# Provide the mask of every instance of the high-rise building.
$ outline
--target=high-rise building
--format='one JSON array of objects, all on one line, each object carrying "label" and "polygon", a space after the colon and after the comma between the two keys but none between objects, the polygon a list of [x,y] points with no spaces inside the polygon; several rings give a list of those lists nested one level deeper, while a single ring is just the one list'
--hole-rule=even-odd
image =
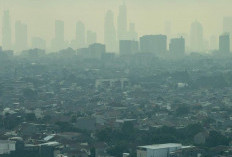
[{"label": "high-rise building", "polygon": [[167,51],[167,36],[163,35],[146,35],[141,37],[140,38],[140,46],[141,52],[146,52],[150,53],[159,54],[163,53]]},{"label": "high-rise building", "polygon": [[220,36],[219,39],[219,52],[224,53],[230,53],[230,35],[228,34],[224,34]]},{"label": "high-rise building", "polygon": [[126,40],[120,40],[119,45],[120,55],[130,55],[138,52],[139,51],[138,48],[138,41]]},{"label": "high-rise building", "polygon": [[130,23],[129,27],[128,36],[128,40],[137,40],[138,36],[137,32],[135,30],[135,24],[134,23]]},{"label": "high-rise building", "polygon": [[86,46],[85,35],[85,25],[80,21],[79,20],[76,24],[76,34],[77,48],[82,48]]},{"label": "high-rise building", "polygon": [[118,26],[117,28],[118,34],[118,40],[127,40],[128,38],[127,33],[128,35],[127,30],[127,8],[125,4],[125,1],[123,4],[119,6],[119,13],[117,21],[118,23],[117,22]]},{"label": "high-rise building", "polygon": [[199,22],[195,21],[196,22],[192,23],[190,33],[190,47],[191,51],[198,52],[202,52],[203,50],[204,45],[203,34],[203,28],[201,24]]},{"label": "high-rise building", "polygon": [[115,52],[117,49],[116,44],[117,46],[116,37],[116,32],[114,22],[114,15],[112,11],[110,10],[108,11],[107,12],[105,16],[104,31],[104,42],[106,46],[106,50],[109,52]]},{"label": "high-rise building", "polygon": [[230,33],[231,36],[232,32],[232,16],[230,17],[224,17],[223,20],[223,32],[225,33],[226,32]]},{"label": "high-rise building", "polygon": [[99,43],[96,43],[89,45],[89,50],[91,57],[91,58],[100,59],[101,59],[102,53],[103,55],[106,51],[105,45]]},{"label": "high-rise building", "polygon": [[45,50],[46,48],[46,41],[43,39],[39,37],[33,37],[31,41],[31,46],[33,49],[36,48]]},{"label": "high-rise building", "polygon": [[52,42],[52,49],[56,51],[60,50],[65,48],[64,33],[64,21],[58,20],[56,20],[55,23],[55,37]]},{"label": "high-rise building", "polygon": [[97,36],[96,32],[90,31],[91,30],[87,31],[87,45],[90,45],[97,42]]},{"label": "high-rise building", "polygon": [[2,45],[3,49],[12,49],[12,43],[11,28],[11,23],[9,10],[5,11],[4,12],[2,24]]},{"label": "high-rise building", "polygon": [[28,47],[28,38],[27,25],[22,23],[20,22],[22,21],[17,21],[15,24],[15,50],[18,51],[26,50]]},{"label": "high-rise building", "polygon": [[[224,17],[223,22],[223,33],[229,33],[231,38],[232,36],[232,16],[228,16],[230,17]],[[232,46],[232,39],[230,42],[230,46]]]},{"label": "high-rise building", "polygon": [[174,38],[170,40],[169,49],[170,52],[177,55],[184,55],[185,51],[185,40],[182,36],[181,38]]}]

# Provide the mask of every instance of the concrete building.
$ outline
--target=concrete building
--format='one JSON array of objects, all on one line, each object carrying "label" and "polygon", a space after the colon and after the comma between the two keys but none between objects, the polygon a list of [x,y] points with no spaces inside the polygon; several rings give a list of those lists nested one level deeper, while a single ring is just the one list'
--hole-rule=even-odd
[{"label": "concrete building", "polygon": [[171,39],[169,46],[169,51],[174,54],[179,55],[184,55],[185,51],[185,40],[182,36],[181,38],[177,38]]},{"label": "concrete building", "polygon": [[224,34],[220,36],[219,39],[219,52],[222,53],[230,53],[230,35],[228,34]]},{"label": "concrete building", "polygon": [[163,53],[167,51],[167,36],[163,35],[146,35],[141,37],[140,38],[140,46],[141,52],[146,52],[150,53],[159,54]]},{"label": "concrete building", "polygon": [[16,142],[14,141],[4,140],[0,140],[0,155],[5,154],[11,154],[9,153],[16,150],[15,144],[16,146]]},{"label": "concrete building", "polygon": [[105,16],[104,27],[104,42],[106,46],[107,51],[110,52],[115,52],[117,49],[116,35],[116,31],[114,23],[114,15],[112,11],[110,10],[108,11],[107,12]]},{"label": "concrete building", "polygon": [[28,47],[28,38],[27,25],[21,22],[22,21],[17,21],[15,24],[15,50],[18,51],[26,50]]},{"label": "concrete building", "polygon": [[166,144],[158,144],[154,145],[142,146],[137,147],[137,157],[168,157],[171,152],[178,150],[182,148],[182,145],[177,143],[170,143]]},{"label": "concrete building", "polygon": [[119,6],[119,12],[117,21],[118,27],[117,26],[118,36],[118,40],[121,41],[119,40],[124,40],[128,39],[127,34],[128,34],[127,31],[127,8],[125,4],[125,1],[123,4]]},{"label": "concrete building", "polygon": [[11,21],[10,14],[9,10],[5,10],[7,11],[4,11],[2,23],[2,43],[3,49],[8,50],[12,49],[12,38],[11,33],[12,35],[11,28]]},{"label": "concrete building", "polygon": [[[226,16],[228,17],[224,17],[223,20],[223,33],[227,32],[230,33],[230,38],[232,35],[232,16]],[[230,45],[232,45],[232,39],[230,42]]]},{"label": "concrete building", "polygon": [[129,80],[126,78],[121,78],[117,79],[97,79],[95,83],[95,85],[96,89],[101,88],[119,88],[123,89],[125,86],[129,84]]},{"label": "concrete building", "polygon": [[106,51],[105,45],[103,44],[97,43],[93,43],[95,44],[91,44],[89,47],[89,51],[92,57],[93,58],[97,59],[101,59],[102,53],[103,55]]},{"label": "concrete building", "polygon": [[77,48],[82,48],[86,46],[86,43],[85,38],[86,38],[85,35],[85,27],[84,23],[83,23],[80,21],[79,20],[76,24],[76,36]]},{"label": "concrete building", "polygon": [[138,43],[137,41],[127,40],[120,40],[119,45],[120,55],[130,55],[138,52],[139,51],[138,48]]},{"label": "concrete building", "polygon": [[65,48],[64,33],[64,21],[58,20],[56,20],[55,23],[55,35],[54,40],[53,38],[51,45],[52,43],[52,50],[53,50],[57,51]]},{"label": "concrete building", "polygon": [[204,46],[202,45],[204,45],[203,32],[203,28],[201,24],[202,23],[200,23],[197,21],[196,21],[191,24],[190,37],[190,49],[194,52],[202,52],[204,50]]}]

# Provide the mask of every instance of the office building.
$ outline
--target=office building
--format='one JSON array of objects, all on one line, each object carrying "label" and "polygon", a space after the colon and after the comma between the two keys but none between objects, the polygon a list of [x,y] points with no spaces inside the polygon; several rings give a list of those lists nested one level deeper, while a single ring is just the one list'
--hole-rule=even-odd
[{"label": "office building", "polygon": [[127,40],[120,40],[119,45],[120,55],[129,55],[137,53],[139,51],[138,48],[138,43],[137,41]]},{"label": "office building", "polygon": [[196,52],[203,52],[204,48],[203,32],[203,28],[201,24],[199,22],[195,21],[196,22],[192,23],[190,33],[190,47],[191,51]]},{"label": "office building", "polygon": [[116,35],[116,31],[114,23],[114,16],[113,12],[109,10],[109,12],[108,10],[105,16],[104,31],[104,42],[106,46],[106,50],[109,52],[116,52],[117,48]]},{"label": "office building", "polygon": [[118,33],[117,36],[118,34],[118,38],[119,42],[121,40],[125,40],[129,39],[127,37],[128,32],[127,34],[127,8],[125,4],[125,1],[123,4],[119,6],[119,12],[117,22],[118,26],[117,29]]},{"label": "office building", "polygon": [[12,49],[12,40],[11,27],[11,23],[10,14],[8,10],[6,11],[4,11],[2,25],[2,45],[3,49],[8,49],[6,50]]},{"label": "office building", "polygon": [[101,59],[102,53],[103,55],[106,51],[105,45],[103,44],[98,43],[94,43],[94,44],[89,45],[89,52],[91,56],[91,58],[97,59]]},{"label": "office building", "polygon": [[181,54],[182,56],[185,52],[185,40],[182,36],[181,38],[175,38],[170,40],[169,49],[170,52],[174,54],[179,55]]},{"label": "office building", "polygon": [[230,35],[228,34],[224,34],[220,36],[219,39],[219,52],[222,53],[230,53]]},{"label": "office building", "polygon": [[76,36],[77,48],[82,48],[86,46],[85,35],[85,25],[80,21],[78,21],[76,25]]},{"label": "office building", "polygon": [[27,25],[21,22],[22,21],[17,21],[15,24],[15,50],[19,52],[23,50],[26,50],[28,47],[28,38]]},{"label": "office building", "polygon": [[[229,17],[224,17],[223,20],[223,33],[229,33],[230,35],[230,39],[232,36],[232,16],[227,16]],[[230,42],[230,47],[232,44],[232,39]]]},{"label": "office building", "polygon": [[163,53],[167,51],[167,36],[163,35],[147,35],[140,37],[140,46],[141,52],[157,54],[159,54]]},{"label": "office building", "polygon": [[64,33],[64,22],[59,20],[56,20],[55,23],[55,37],[52,41],[52,49],[56,51],[60,50],[65,48]]}]

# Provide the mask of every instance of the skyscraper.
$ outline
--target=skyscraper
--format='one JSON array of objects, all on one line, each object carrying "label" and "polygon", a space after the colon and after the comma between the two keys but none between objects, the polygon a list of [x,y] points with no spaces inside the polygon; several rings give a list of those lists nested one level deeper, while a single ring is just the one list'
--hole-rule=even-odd
[{"label": "skyscraper", "polygon": [[192,22],[190,33],[190,49],[195,52],[202,52],[203,50],[203,43],[204,45],[203,41],[204,43],[203,38],[203,28],[201,24],[197,21],[196,20],[193,24]]},{"label": "skyscraper", "polygon": [[60,50],[65,48],[64,35],[64,22],[60,20],[56,20],[55,23],[55,37],[52,41],[52,49],[56,51]]},{"label": "skyscraper", "polygon": [[108,11],[107,12],[105,16],[104,31],[104,42],[106,46],[106,50],[109,52],[115,52],[117,49],[116,44],[117,46],[116,39],[116,32],[114,22],[114,15],[112,11],[110,10]]},{"label": "skyscraper", "polygon": [[91,58],[100,59],[101,59],[101,57],[105,52],[106,51],[105,46],[104,44],[96,43],[89,45],[89,49],[88,47],[91,57]]},{"label": "skyscraper", "polygon": [[163,53],[167,51],[167,36],[163,35],[147,35],[140,37],[140,48],[142,52],[149,53],[159,54]]},{"label": "skyscraper", "polygon": [[11,37],[12,39],[11,32],[11,23],[9,10],[5,11],[4,12],[2,24],[2,43],[3,49],[8,49],[8,50],[12,48],[12,41]]},{"label": "skyscraper", "polygon": [[138,52],[138,41],[126,40],[120,40],[119,45],[120,55],[129,55],[134,54]]},{"label": "skyscraper", "polygon": [[[230,17],[224,17],[223,22],[223,33],[229,33],[231,38],[232,36],[232,16],[228,16]],[[232,45],[232,39],[230,42],[230,45]]]},{"label": "skyscraper", "polygon": [[28,47],[28,38],[27,25],[22,23],[20,22],[22,21],[17,21],[15,24],[15,50],[18,51],[26,50]]},{"label": "skyscraper", "polygon": [[87,31],[87,45],[90,45],[97,42],[97,36],[96,32],[90,31],[91,30]]},{"label": "skyscraper", "polygon": [[127,40],[127,8],[125,4],[125,1],[123,4],[119,6],[119,13],[117,21],[119,23],[117,23],[118,25],[117,29],[118,33],[118,40]]},{"label": "skyscraper", "polygon": [[128,39],[131,40],[137,40],[138,36],[137,32],[135,30],[135,24],[134,23],[130,23],[129,28],[128,35]]},{"label": "skyscraper", "polygon": [[232,16],[230,17],[224,17],[223,20],[223,31],[224,33],[227,32],[231,34],[232,32]]},{"label": "skyscraper", "polygon": [[219,39],[219,52],[224,53],[230,53],[230,35],[228,34],[224,34],[220,36]]},{"label": "skyscraper", "polygon": [[182,36],[181,38],[175,38],[171,39],[169,46],[169,51],[174,54],[177,55],[184,55],[185,51],[185,40]]},{"label": "skyscraper", "polygon": [[77,46],[78,48],[82,48],[86,46],[85,41],[85,25],[80,21],[78,21],[76,25],[76,36]]}]

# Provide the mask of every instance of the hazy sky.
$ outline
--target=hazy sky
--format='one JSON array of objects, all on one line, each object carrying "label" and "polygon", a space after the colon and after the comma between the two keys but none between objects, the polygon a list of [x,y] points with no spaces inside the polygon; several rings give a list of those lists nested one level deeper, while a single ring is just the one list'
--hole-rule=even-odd
[{"label": "hazy sky", "polygon": [[[71,40],[75,35],[75,23],[79,20],[84,21],[86,28],[97,32],[98,37],[98,41],[103,42],[103,31],[104,17],[107,10],[110,9],[114,11],[115,15],[115,23],[118,12],[119,5],[122,4],[122,0],[0,0],[0,22],[2,22],[2,14],[4,9],[9,9],[12,17],[12,28],[14,28],[14,23],[16,20],[20,20],[28,25],[29,36],[39,36],[48,40],[49,41],[54,35],[54,19],[65,20],[65,40]],[[217,35],[222,32],[222,22],[223,16],[232,16],[232,0],[126,0],[128,11],[128,22],[134,22],[136,25],[136,29],[139,34],[139,36],[145,34],[155,34],[164,32],[164,24],[166,21],[170,21],[172,25],[172,34],[181,33],[189,33],[191,23],[196,20],[202,23],[204,30],[204,34],[207,38],[213,34]]]}]

